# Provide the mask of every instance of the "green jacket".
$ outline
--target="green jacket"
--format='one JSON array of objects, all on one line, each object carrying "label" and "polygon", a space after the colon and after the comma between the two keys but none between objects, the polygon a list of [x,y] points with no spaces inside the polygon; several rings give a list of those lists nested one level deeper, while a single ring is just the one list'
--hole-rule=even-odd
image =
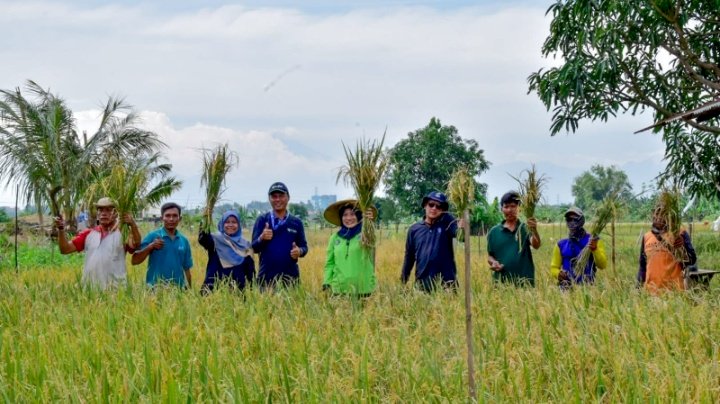
[{"label": "green jacket", "polygon": [[369,294],[373,292],[376,286],[376,279],[371,253],[360,246],[360,233],[348,241],[334,233],[329,240],[324,274],[323,285],[329,285],[333,293],[344,294]]}]

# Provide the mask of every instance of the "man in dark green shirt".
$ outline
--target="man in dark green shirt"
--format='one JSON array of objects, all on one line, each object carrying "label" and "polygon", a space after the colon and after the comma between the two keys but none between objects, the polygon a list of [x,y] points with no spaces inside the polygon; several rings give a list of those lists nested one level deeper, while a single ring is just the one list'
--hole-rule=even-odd
[{"label": "man in dark green shirt", "polygon": [[541,246],[541,240],[537,230],[537,222],[535,218],[528,218],[526,225],[519,221],[518,214],[520,199],[519,194],[511,190],[501,197],[502,212],[505,220],[491,229],[487,236],[488,248],[488,263],[493,273],[493,280],[501,282],[511,282],[517,285],[527,284],[533,287],[535,270],[530,247],[537,249]]}]

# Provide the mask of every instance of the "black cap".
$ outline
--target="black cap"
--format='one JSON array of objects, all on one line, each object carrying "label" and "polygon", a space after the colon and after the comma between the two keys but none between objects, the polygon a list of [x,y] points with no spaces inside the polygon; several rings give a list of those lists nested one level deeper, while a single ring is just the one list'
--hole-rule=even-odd
[{"label": "black cap", "polygon": [[268,194],[269,195],[276,192],[281,192],[289,195],[289,193],[288,189],[284,183],[280,182],[276,182],[271,185],[269,189]]},{"label": "black cap", "polygon": [[429,200],[433,200],[440,203],[442,211],[447,211],[449,209],[449,205],[448,200],[445,194],[436,191],[432,191],[425,196],[422,201],[421,205],[423,209]]},{"label": "black cap", "polygon": [[500,202],[501,206],[505,205],[510,203],[521,204],[521,199],[519,194],[515,191],[509,191],[504,194],[501,198]]}]

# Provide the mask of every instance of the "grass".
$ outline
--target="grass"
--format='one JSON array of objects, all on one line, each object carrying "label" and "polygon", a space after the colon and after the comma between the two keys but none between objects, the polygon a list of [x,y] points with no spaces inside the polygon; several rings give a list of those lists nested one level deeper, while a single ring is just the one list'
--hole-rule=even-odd
[{"label": "grass", "polygon": [[[194,401],[282,402],[383,401],[463,401],[467,395],[465,353],[465,315],[461,297],[451,293],[424,294],[398,284],[406,234],[380,229],[376,269],[380,286],[374,295],[364,302],[326,296],[321,290],[324,253],[330,230],[308,230],[310,253],[300,261],[302,288],[269,295],[252,290],[243,297],[223,289],[205,298],[197,293],[207,255],[193,242],[195,291],[187,293],[172,289],[151,293],[142,286],[146,266],[129,267],[129,287],[106,293],[79,288],[80,262],[62,262],[55,266],[26,262],[18,275],[6,267],[0,273],[0,398],[10,402],[75,401],[79,402]],[[560,293],[549,276],[551,245],[565,233],[563,224],[539,226],[545,245],[534,253],[537,270],[537,288],[527,289],[491,285],[484,252],[473,249],[473,319],[478,397],[480,401],[584,402],[589,401],[623,402],[668,401],[717,402],[720,398],[720,341],[717,337],[720,326],[720,282],[714,279],[710,292],[651,296],[633,287],[639,249],[638,236],[649,229],[649,224],[618,224],[618,272],[600,271],[595,287],[579,287],[569,293]],[[694,225],[699,251],[714,250],[699,256],[700,267],[720,268],[720,258],[713,248],[718,238],[703,225]]]}]

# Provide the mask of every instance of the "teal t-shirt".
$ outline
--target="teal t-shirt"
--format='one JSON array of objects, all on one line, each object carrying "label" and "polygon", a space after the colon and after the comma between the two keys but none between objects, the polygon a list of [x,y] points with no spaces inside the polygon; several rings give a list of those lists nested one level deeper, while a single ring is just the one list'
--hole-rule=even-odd
[{"label": "teal t-shirt", "polygon": [[523,223],[519,221],[513,232],[504,226],[504,220],[502,223],[493,227],[488,234],[487,238],[488,250],[488,254],[505,266],[501,272],[493,271],[492,275],[494,280],[502,282],[511,282],[517,284],[526,283],[534,287],[534,278],[535,270],[531,251],[530,234],[529,228]]},{"label": "teal t-shirt", "polygon": [[164,242],[163,248],[159,250],[155,250],[150,253],[146,278],[146,283],[151,286],[161,282],[172,283],[182,286],[186,286],[186,281],[184,271],[190,269],[193,265],[191,249],[189,242],[186,237],[176,230],[174,239],[171,239],[163,227],[147,234],[143,240],[140,248],[144,249],[157,238],[162,238]]}]

